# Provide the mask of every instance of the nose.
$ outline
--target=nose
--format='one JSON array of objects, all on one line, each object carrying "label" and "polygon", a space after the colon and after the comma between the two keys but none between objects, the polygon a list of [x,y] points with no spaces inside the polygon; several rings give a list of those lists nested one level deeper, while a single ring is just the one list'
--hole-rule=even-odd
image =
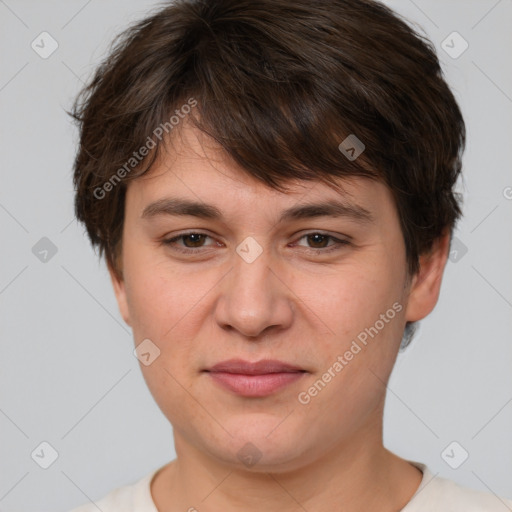
[{"label": "nose", "polygon": [[277,264],[271,260],[270,251],[264,250],[253,262],[234,251],[233,258],[233,266],[220,284],[219,295],[215,308],[215,318],[218,325],[227,330],[235,330],[250,341],[260,341],[270,330],[282,330],[290,326],[293,320],[293,293],[286,285],[286,277]]}]

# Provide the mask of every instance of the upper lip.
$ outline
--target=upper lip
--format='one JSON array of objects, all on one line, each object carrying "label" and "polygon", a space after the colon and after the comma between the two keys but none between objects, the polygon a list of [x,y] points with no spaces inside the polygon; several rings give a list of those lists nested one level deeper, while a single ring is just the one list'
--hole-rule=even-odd
[{"label": "upper lip", "polygon": [[293,365],[277,360],[266,359],[254,362],[251,362],[239,359],[232,359],[220,362],[211,367],[206,369],[206,371],[213,372],[222,372],[235,374],[260,375],[273,373],[298,372],[304,372],[305,370],[297,366]]}]

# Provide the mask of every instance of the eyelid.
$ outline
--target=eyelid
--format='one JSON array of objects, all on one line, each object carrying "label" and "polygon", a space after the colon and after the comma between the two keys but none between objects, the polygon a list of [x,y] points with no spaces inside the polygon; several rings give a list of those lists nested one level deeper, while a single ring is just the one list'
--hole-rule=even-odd
[{"label": "eyelid", "polygon": [[317,234],[335,239],[342,241],[348,242],[352,241],[353,237],[349,235],[341,233],[335,233],[319,229],[315,230],[316,229],[309,229],[311,230],[301,231],[294,235],[299,239],[309,235]]},{"label": "eyelid", "polygon": [[348,242],[348,237],[344,237],[341,235],[334,235],[330,233],[326,232],[318,231],[313,231],[311,232],[303,233],[295,239],[300,240],[308,236],[317,235],[319,235],[325,237],[342,242],[344,241]]}]

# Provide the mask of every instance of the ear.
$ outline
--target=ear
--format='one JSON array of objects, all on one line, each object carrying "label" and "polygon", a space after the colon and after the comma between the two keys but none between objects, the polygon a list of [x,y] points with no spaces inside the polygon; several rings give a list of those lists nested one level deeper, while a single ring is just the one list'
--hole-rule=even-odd
[{"label": "ear", "polygon": [[113,287],[114,291],[117,301],[119,310],[124,320],[127,324],[131,326],[129,312],[128,303],[126,293],[126,289],[124,279],[121,272],[116,272],[112,267],[109,262],[107,265]]},{"label": "ear", "polygon": [[421,255],[419,259],[420,267],[417,273],[413,276],[410,287],[407,307],[406,308],[406,320],[412,322],[419,321],[428,315],[434,308],[438,300],[443,274],[448,257],[451,237],[451,233],[448,229],[441,237],[434,241],[432,248],[429,252]]}]

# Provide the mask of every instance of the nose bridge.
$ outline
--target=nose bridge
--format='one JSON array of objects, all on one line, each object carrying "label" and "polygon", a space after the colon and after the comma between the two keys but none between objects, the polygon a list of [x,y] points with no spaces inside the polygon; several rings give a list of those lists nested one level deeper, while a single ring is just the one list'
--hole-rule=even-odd
[{"label": "nose bridge", "polygon": [[236,252],[233,256],[233,265],[222,285],[216,313],[217,321],[225,327],[230,326],[246,336],[255,337],[270,326],[283,326],[291,320],[291,312],[284,286],[276,277],[271,269],[272,264],[270,251],[265,249],[252,238],[248,237],[236,247]]},{"label": "nose bridge", "polygon": [[252,296],[256,299],[258,295],[264,296],[268,299],[271,298],[272,292],[271,287],[268,281],[271,273],[269,266],[271,264],[269,251],[261,249],[261,252],[252,247],[248,243],[244,242],[237,247],[237,256],[234,257],[234,274],[233,279],[237,286],[236,293],[245,296]]}]

